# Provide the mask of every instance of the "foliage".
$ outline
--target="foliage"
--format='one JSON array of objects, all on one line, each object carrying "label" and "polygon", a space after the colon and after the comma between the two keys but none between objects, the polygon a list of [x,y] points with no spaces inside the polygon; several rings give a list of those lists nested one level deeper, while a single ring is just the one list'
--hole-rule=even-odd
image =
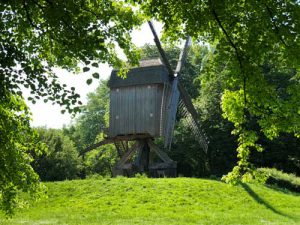
[{"label": "foliage", "polygon": [[293,173],[300,177],[300,149],[299,142],[300,144],[300,139],[293,136],[289,134],[282,134],[277,138],[272,140],[264,139],[260,137],[259,143],[267,149],[263,153],[257,154],[254,153],[250,155],[250,161],[254,163],[258,167],[266,167],[275,168],[283,171],[287,173]]},{"label": "foliage", "polygon": [[[61,112],[78,112],[80,103],[79,99],[80,95],[76,93],[74,87],[69,88],[64,84],[59,83],[57,76],[51,69],[56,66],[75,72],[79,71],[79,62],[84,66],[83,72],[89,71],[91,67],[98,67],[98,63],[107,62],[113,66],[122,67],[125,63],[117,57],[116,48],[122,49],[131,64],[136,64],[138,53],[130,40],[130,32],[134,26],[140,24],[142,20],[132,8],[128,7],[128,3],[112,1],[66,1],[38,0],[34,1],[24,0],[6,0],[0,2],[0,27],[1,31],[0,38],[0,71],[1,145],[1,188],[1,205],[4,210],[11,213],[16,197],[17,190],[31,191],[38,190],[38,178],[29,165],[31,158],[28,154],[29,148],[36,149],[29,123],[28,111],[21,97],[23,88],[29,88],[31,96],[27,99],[35,103],[37,99],[42,99],[46,102],[50,101],[63,107]],[[98,78],[99,74],[94,73],[91,77]],[[89,78],[86,83],[92,83]]]},{"label": "foliage", "polygon": [[207,157],[209,164],[209,173],[219,177],[231,171],[237,160],[236,157],[235,150],[237,147],[237,142],[236,137],[230,134],[234,127],[230,122],[222,117],[221,101],[225,88],[225,79],[226,73],[223,72],[226,68],[226,63],[219,63],[214,60],[214,54],[213,50],[209,50],[202,59],[200,71],[194,81],[195,87],[199,90],[199,94],[193,102],[199,113],[202,127],[209,141]]},{"label": "foliage", "polygon": [[81,161],[78,155],[77,149],[75,147],[73,142],[59,130],[42,128],[36,128],[37,132],[38,132],[40,141],[44,143],[47,147],[48,151],[41,155],[36,156],[32,164],[34,170],[38,173],[41,180],[44,181],[56,181],[68,179],[72,179],[77,178],[81,168]]},{"label": "foliage", "polygon": [[[216,52],[209,52],[206,56],[203,63],[204,65],[199,76],[195,82],[200,90],[200,94],[194,103],[198,109],[202,118],[202,123],[211,143],[209,146],[209,158],[214,159],[209,163],[212,164],[211,172],[220,176],[233,167],[236,161],[232,151],[235,147],[235,143],[239,140],[229,132],[234,129],[231,124],[222,117],[222,111],[221,107],[222,97],[226,97],[228,93],[233,94],[227,90],[231,87],[227,80],[228,72],[228,62],[222,62],[216,61]],[[271,140],[267,138],[262,131],[258,123],[260,117],[253,115],[247,117],[247,129],[245,133],[250,131],[260,146],[266,149],[264,153],[253,151],[245,151],[251,154],[245,157],[252,163],[250,167],[254,168],[253,165],[260,167],[264,166],[273,167],[289,172],[294,172],[299,173],[299,162],[298,164],[299,154],[297,144],[300,140],[292,137],[292,135],[282,133],[277,137]],[[276,96],[282,100],[286,100],[290,97],[287,93],[288,87],[292,82],[293,71],[289,70],[280,72],[276,70],[276,66],[266,63],[263,66],[264,77],[276,91]],[[236,96],[227,97],[225,103],[226,107],[235,106],[240,113],[240,120],[243,116],[242,101],[236,103],[238,94],[242,98],[241,94],[236,92]],[[234,112],[231,108],[227,108],[228,117],[236,116]],[[218,161],[222,165],[227,165],[230,167],[224,168],[218,166]],[[247,159],[243,161],[245,169],[247,166]],[[218,167],[224,169],[218,171]],[[253,107],[259,109],[258,105]],[[235,122],[234,118],[230,119]]]},{"label": "foliage", "polygon": [[42,185],[40,185],[38,176],[29,164],[33,161],[32,154],[40,154],[44,149],[43,145],[38,142],[36,133],[31,129],[29,124],[30,120],[30,113],[22,98],[5,91],[5,89],[0,89],[0,132],[1,136],[0,141],[0,171],[1,169],[0,178],[0,208],[10,215],[19,204],[22,201],[21,192],[31,193],[32,197],[38,198],[41,193],[42,195]]},{"label": "foliage", "polygon": [[274,168],[259,168],[258,171],[267,175],[268,179],[267,177],[266,183],[272,185],[276,185],[277,187],[286,189],[297,192],[300,192],[300,178],[295,176],[294,174],[288,174],[278,170]]},{"label": "foliage", "polygon": [[118,157],[114,145],[110,144],[109,144],[102,146],[86,154],[84,161],[84,169],[85,175],[89,176],[93,174],[98,174],[102,176],[113,176],[113,166],[114,166],[116,162]]},{"label": "foliage", "polygon": [[[264,135],[272,140],[282,132],[291,133],[299,137],[299,107],[299,67],[300,63],[297,55],[300,49],[299,41],[300,25],[299,21],[300,9],[299,2],[294,0],[286,1],[261,1],[256,3],[244,1],[240,2],[234,1],[199,1],[189,2],[177,1],[147,1],[143,6],[144,11],[162,21],[164,25],[165,37],[170,40],[175,40],[188,34],[200,41],[210,43],[215,50],[214,60],[218,62],[210,67],[214,68],[226,63],[224,82],[226,91],[222,98],[222,108],[224,117],[235,125],[234,133],[239,136],[238,141],[238,149],[239,164],[225,180],[239,179],[245,174],[244,178],[253,176],[253,170],[248,161],[249,155],[254,149],[261,151],[260,145],[256,143],[258,136],[255,130],[248,129],[251,117],[256,117],[259,126]],[[265,63],[271,64],[275,71],[288,73],[292,75],[286,91],[286,98],[284,99],[278,94],[279,90],[266,78],[264,68]],[[295,73],[289,72],[291,67]]]},{"label": "foliage", "polygon": [[[104,138],[104,132],[108,126],[109,114],[109,90],[106,80],[101,80],[99,85],[94,92],[89,93],[87,97],[88,101],[86,105],[82,107],[81,113],[80,114],[73,125],[64,128],[63,132],[71,138],[75,142],[76,146],[78,152],[91,145],[94,143],[98,142]],[[114,145],[106,145],[100,147],[85,155],[83,161],[83,170],[81,176],[82,177],[96,173],[104,176],[108,175],[112,175],[112,168],[117,158],[117,154],[113,146]]]},{"label": "foliage", "polygon": [[40,224],[44,223],[53,224],[87,224],[91,225],[102,224],[197,224],[246,224],[262,224],[271,223],[280,225],[289,224],[299,224],[300,207],[298,194],[276,190],[260,185],[229,186],[221,182],[209,180],[188,178],[175,178],[147,179],[118,177],[114,178],[91,179],[46,183],[48,190],[48,199],[38,203],[34,207],[18,212],[11,221],[3,221],[0,214],[0,223],[4,225],[14,224]]},{"label": "foliage", "polygon": [[[91,67],[98,67],[98,62],[106,62],[115,67],[122,67],[121,76],[126,70],[126,66],[115,51],[119,46],[128,58],[129,64],[137,64],[139,52],[131,42],[130,33],[134,27],[139,25],[147,18],[153,17],[164,23],[165,37],[169,40],[176,40],[190,34],[195,40],[205,42],[216,48],[216,62],[221,63],[228,62],[225,76],[226,92],[222,98],[222,107],[225,117],[235,125],[235,134],[239,136],[239,153],[241,165],[237,167],[236,172],[248,172],[246,159],[254,148],[261,149],[257,142],[257,131],[249,129],[248,122],[255,116],[262,133],[271,139],[276,137],[283,131],[299,136],[299,64],[299,25],[300,9],[298,0],[266,0],[257,2],[249,1],[186,1],[179,0],[162,1],[127,1],[99,0],[95,1],[33,0],[13,1],[7,0],[0,3],[1,27],[0,44],[0,59],[1,89],[5,89],[10,96],[22,95],[21,87],[31,88],[30,100],[34,103],[38,99],[43,98],[45,102],[49,100],[64,107],[63,111],[74,112],[79,111],[79,95],[72,86],[70,90],[58,82],[57,77],[52,71],[52,67],[59,66],[72,71],[78,70],[78,62],[84,65],[83,72],[88,72]],[[291,68],[293,72],[286,91],[286,98],[281,98],[276,87],[266,79],[263,66],[268,61],[278,72],[285,72]],[[19,131],[3,127],[3,136],[9,136],[12,131],[18,136]],[[7,112],[16,112],[12,105],[7,105]],[[241,174],[235,173],[233,177],[240,177]],[[92,80],[88,78],[86,83],[90,84]],[[98,73],[91,76],[97,79]],[[9,154],[9,147],[4,154]]]},{"label": "foliage", "polygon": [[64,133],[68,135],[76,144],[76,146],[79,151],[88,146],[94,143],[98,135],[104,131],[108,126],[109,101],[109,90],[107,86],[107,80],[101,80],[98,86],[95,91],[91,92],[87,95],[87,104],[81,107],[81,113],[77,118],[74,124],[69,127],[64,128]]},{"label": "foliage", "polygon": [[[78,64],[81,63],[85,66],[83,72],[89,71],[91,67],[99,67],[98,62],[107,62],[114,67],[120,67],[125,64],[118,56],[116,52],[117,47],[123,50],[129,61],[134,64],[138,54],[130,40],[130,31],[137,25],[141,23],[141,19],[134,10],[122,1],[95,1],[91,2],[81,1],[75,1],[67,2],[62,0],[56,1],[46,1],[38,0],[36,1],[1,1],[0,5],[1,19],[0,25],[1,29],[0,41],[2,48],[0,52],[1,56],[0,66],[5,85],[10,92],[21,94],[20,87],[30,88],[32,96],[28,99],[34,102],[42,97],[46,101],[50,100],[66,108],[69,112],[78,111],[79,97],[74,88],[68,89],[57,81],[57,76],[51,71],[54,66],[62,67],[71,71],[78,71]],[[91,77],[98,78],[96,73]]]}]

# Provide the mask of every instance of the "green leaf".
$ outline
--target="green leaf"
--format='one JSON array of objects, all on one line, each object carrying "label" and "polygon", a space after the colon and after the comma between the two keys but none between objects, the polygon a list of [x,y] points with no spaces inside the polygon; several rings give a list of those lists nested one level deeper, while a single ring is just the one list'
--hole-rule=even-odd
[{"label": "green leaf", "polygon": [[84,67],[83,70],[83,72],[87,72],[91,69],[88,67]]},{"label": "green leaf", "polygon": [[99,73],[93,73],[92,76],[97,79],[99,79],[100,75],[99,77]]},{"label": "green leaf", "polygon": [[92,82],[92,79],[91,78],[87,80],[86,82],[89,86]]},{"label": "green leaf", "polygon": [[96,62],[92,63],[93,68],[94,67],[98,67],[97,68],[99,67],[98,63],[94,63]]}]

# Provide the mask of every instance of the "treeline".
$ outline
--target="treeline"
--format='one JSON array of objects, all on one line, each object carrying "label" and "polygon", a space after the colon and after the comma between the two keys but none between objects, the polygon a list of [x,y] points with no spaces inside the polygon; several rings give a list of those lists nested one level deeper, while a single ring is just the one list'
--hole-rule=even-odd
[{"label": "treeline", "polygon": [[[184,69],[180,79],[193,99],[194,104],[200,115],[199,120],[209,142],[208,154],[204,154],[194,137],[190,135],[190,127],[178,116],[174,134],[172,148],[167,150],[170,157],[178,163],[178,175],[196,177],[215,176],[220,177],[233,169],[237,162],[237,157],[238,137],[231,133],[235,126],[223,117],[221,105],[222,97],[228,85],[223,78],[227,72],[226,63],[215,65],[214,57],[217,53],[211,51],[208,47],[196,45],[191,49]],[[105,176],[111,176],[113,166],[118,159],[117,153],[113,145],[106,145],[92,151],[83,156],[79,156],[79,152],[86,147],[101,140],[105,137],[105,130],[108,126],[109,110],[109,90],[107,86],[107,81],[101,81],[97,89],[88,95],[88,102],[82,109],[75,123],[60,130],[37,128],[41,141],[45,143],[48,148],[47,152],[34,158],[32,165],[42,180],[59,180],[79,178],[84,178],[89,175],[98,174]],[[265,150],[261,152],[251,151],[249,161],[256,167],[273,167],[286,172],[300,175],[300,140],[290,134],[280,134],[277,138],[270,140],[261,132],[257,118],[249,115],[247,129],[256,131],[259,135],[258,144]],[[276,87],[281,98],[287,98],[287,88],[289,81],[293,74],[293,70],[288,70],[284,73],[277,71],[274,66],[266,62],[263,69],[265,77]],[[155,58],[159,57],[155,46],[146,45],[142,49],[142,58]],[[179,48],[166,46],[166,50],[171,62],[175,67],[179,53]],[[162,140],[157,140],[158,145]]]}]

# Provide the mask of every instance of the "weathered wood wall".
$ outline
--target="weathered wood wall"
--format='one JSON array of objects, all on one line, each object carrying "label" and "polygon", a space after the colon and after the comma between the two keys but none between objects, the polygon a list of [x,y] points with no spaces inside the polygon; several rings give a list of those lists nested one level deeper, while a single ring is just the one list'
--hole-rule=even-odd
[{"label": "weathered wood wall", "polygon": [[165,114],[170,92],[169,84],[162,83],[160,84],[154,84],[136,85],[124,87],[111,88],[110,93],[110,115],[109,136],[112,137],[120,135],[149,134],[153,137],[163,136],[166,122]]}]

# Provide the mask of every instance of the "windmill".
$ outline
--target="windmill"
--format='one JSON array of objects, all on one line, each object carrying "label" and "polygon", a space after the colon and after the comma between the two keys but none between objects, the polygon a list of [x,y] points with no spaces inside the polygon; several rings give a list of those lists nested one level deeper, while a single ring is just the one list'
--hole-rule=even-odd
[{"label": "windmill", "polygon": [[198,121],[198,116],[190,97],[179,79],[187,56],[188,50],[191,44],[191,38],[188,37],[180,54],[178,62],[174,72],[162,47],[151,20],[148,23],[153,34],[155,43],[162,59],[140,61],[140,67],[130,69],[125,80],[117,76],[118,70],[113,70],[109,81],[110,93],[110,118],[108,136],[102,141],[87,148],[81,152],[81,154],[108,143],[114,143],[116,147],[120,159],[116,164],[113,171],[114,175],[133,175],[138,172],[148,172],[152,177],[163,176],[176,176],[177,163],[171,159],[167,154],[154,144],[153,139],[163,136],[165,148],[170,148],[177,114],[185,120],[205,154],[208,148],[207,140]]}]

